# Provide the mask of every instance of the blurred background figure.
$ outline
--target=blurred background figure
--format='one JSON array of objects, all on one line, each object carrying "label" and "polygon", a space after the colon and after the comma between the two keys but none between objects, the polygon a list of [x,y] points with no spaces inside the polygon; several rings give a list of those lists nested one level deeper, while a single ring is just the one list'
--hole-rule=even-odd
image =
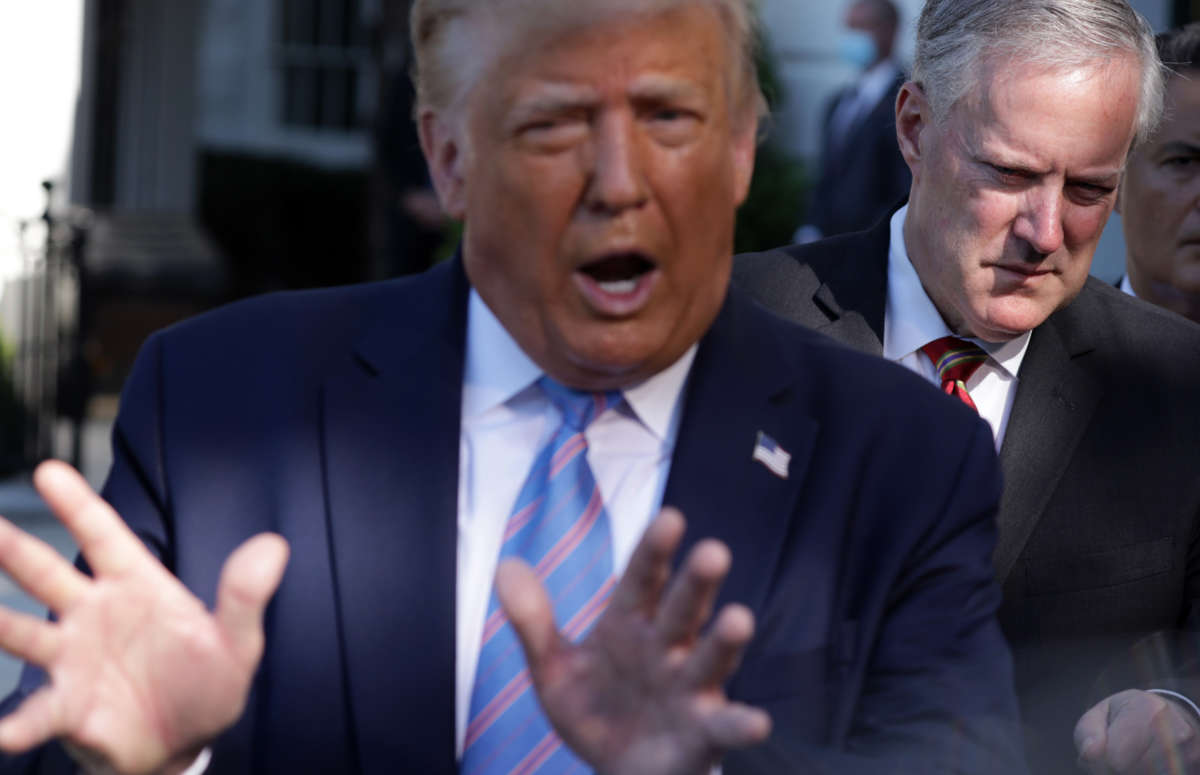
[{"label": "blurred background figure", "polygon": [[1136,148],[1129,161],[1118,204],[1123,220],[1126,249],[1126,269],[1119,286],[1126,292],[1200,322],[1200,21],[1159,34],[1156,38],[1159,54],[1168,70],[1164,116],[1158,131],[1149,141]]},{"label": "blurred background figure", "polygon": [[912,178],[900,154],[895,136],[894,99],[904,79],[903,69],[891,58],[899,25],[899,12],[891,0],[856,0],[847,9],[838,52],[843,59],[862,70],[856,81],[836,94],[828,104],[822,129],[820,171],[808,210],[808,221],[796,233],[796,242],[806,242],[825,236],[865,229],[891,210],[907,192]]}]

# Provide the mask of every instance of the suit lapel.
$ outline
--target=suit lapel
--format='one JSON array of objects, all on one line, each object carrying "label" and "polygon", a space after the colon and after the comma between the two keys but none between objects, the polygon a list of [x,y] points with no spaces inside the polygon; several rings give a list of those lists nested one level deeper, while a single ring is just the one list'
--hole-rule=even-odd
[{"label": "suit lapel", "polygon": [[[798,370],[794,348],[783,349],[770,317],[732,290],[722,311],[702,343],[688,381],[683,415],[663,504],[677,506],[688,520],[688,530],[677,563],[700,538],[718,537],[728,545],[734,559],[730,575],[722,589],[717,605],[736,600],[757,611],[766,597],[770,573],[763,570],[774,566],[807,471],[819,425],[817,420],[805,412],[793,389]],[[760,430],[790,455],[786,480],[752,458]]]},{"label": "suit lapel", "polygon": [[871,354],[882,355],[887,285],[887,272],[890,235],[890,215],[868,230],[832,238],[809,250],[800,249],[801,260],[807,261],[822,282],[812,297],[813,304],[822,310],[829,319],[830,323],[817,329],[824,334]]},{"label": "suit lapel", "polygon": [[388,771],[401,761],[411,772],[454,772],[456,514],[459,434],[467,284],[457,259],[416,280],[400,282],[382,296],[375,317],[344,364],[326,381],[323,399],[323,428],[329,537],[338,595],[348,712],[362,772]]},{"label": "suit lapel", "polygon": [[1005,483],[999,514],[999,537],[994,560],[999,581],[1003,584],[1033,531],[1089,422],[1100,396],[1100,388],[1074,359],[1086,355],[1090,346],[1072,341],[1065,335],[1070,309],[1055,315],[1034,331],[1020,369],[1017,390],[1000,455]]}]

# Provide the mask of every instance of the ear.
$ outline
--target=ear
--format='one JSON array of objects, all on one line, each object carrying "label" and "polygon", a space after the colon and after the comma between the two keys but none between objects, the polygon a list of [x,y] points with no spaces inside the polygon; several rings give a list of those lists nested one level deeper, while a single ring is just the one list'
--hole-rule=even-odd
[{"label": "ear", "polygon": [[932,110],[921,86],[915,82],[909,81],[902,86],[897,95],[895,108],[897,140],[901,153],[911,172],[914,180],[917,179],[923,151],[922,136],[925,130],[932,126]]},{"label": "ear", "polygon": [[731,139],[734,169],[734,189],[736,205],[740,207],[747,197],[753,173],[758,139],[758,121],[756,109],[751,106],[746,115],[735,122]]},{"label": "ear", "polygon": [[459,135],[461,124],[450,125],[445,116],[428,109],[421,111],[417,119],[420,142],[429,170],[431,179],[443,211],[451,217],[460,220],[464,218],[466,209],[466,189],[464,141]]}]

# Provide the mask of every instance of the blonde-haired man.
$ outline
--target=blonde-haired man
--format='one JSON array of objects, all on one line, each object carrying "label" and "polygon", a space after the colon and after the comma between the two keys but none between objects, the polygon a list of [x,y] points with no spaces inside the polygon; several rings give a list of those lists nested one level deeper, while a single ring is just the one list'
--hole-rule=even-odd
[{"label": "blonde-haired man", "polygon": [[[0,723],[0,747],[19,752],[58,737],[81,764],[126,771],[209,766],[219,772],[709,773],[852,772],[1020,772],[1007,652],[993,617],[998,595],[989,569],[998,478],[985,426],[891,365],[846,351],[771,316],[728,288],[735,209],[748,191],[760,103],[749,60],[748,4],[739,0],[670,1],[417,3],[419,134],[444,209],[466,222],[460,257],[417,279],[249,301],[174,328],[148,342],[125,393],[115,435],[117,460],[103,494],[133,533],[64,466],[42,468],[36,482],[76,535],[96,576],[86,578],[10,528],[0,528],[0,563],[60,615],[56,624],[0,613],[0,644],[44,668],[27,672],[16,709]],[[35,748],[33,767],[52,771],[63,747]],[[902,414],[873,400],[876,391],[913,398]],[[911,431],[937,426],[937,440]]]}]

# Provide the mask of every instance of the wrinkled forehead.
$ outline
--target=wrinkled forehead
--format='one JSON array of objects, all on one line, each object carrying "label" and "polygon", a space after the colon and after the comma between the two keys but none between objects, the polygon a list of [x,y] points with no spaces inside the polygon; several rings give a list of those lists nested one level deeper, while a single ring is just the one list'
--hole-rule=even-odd
[{"label": "wrinkled forehead", "polygon": [[[986,51],[972,64],[969,85],[958,101],[970,108],[995,109],[1011,94],[1035,89],[1041,78],[1058,78],[1064,88],[1098,82],[1106,86],[1094,96],[1108,103],[1128,98],[1136,103],[1139,98],[1138,63],[1132,54],[1120,53],[1072,57],[1042,58],[1031,52],[996,47]],[[1066,110],[1069,102],[1064,99],[1063,106]]]},{"label": "wrinkled forehead", "polygon": [[[690,6],[708,7],[721,12],[724,6],[714,0],[477,0],[463,4],[461,12],[446,21],[443,32],[446,52],[457,59],[454,103],[460,103],[483,78],[504,74],[492,72],[510,54],[539,50],[548,47],[559,39],[598,24],[627,21],[636,23],[639,18],[648,18],[675,9]],[[730,55],[729,64],[731,77],[737,60]]]}]

